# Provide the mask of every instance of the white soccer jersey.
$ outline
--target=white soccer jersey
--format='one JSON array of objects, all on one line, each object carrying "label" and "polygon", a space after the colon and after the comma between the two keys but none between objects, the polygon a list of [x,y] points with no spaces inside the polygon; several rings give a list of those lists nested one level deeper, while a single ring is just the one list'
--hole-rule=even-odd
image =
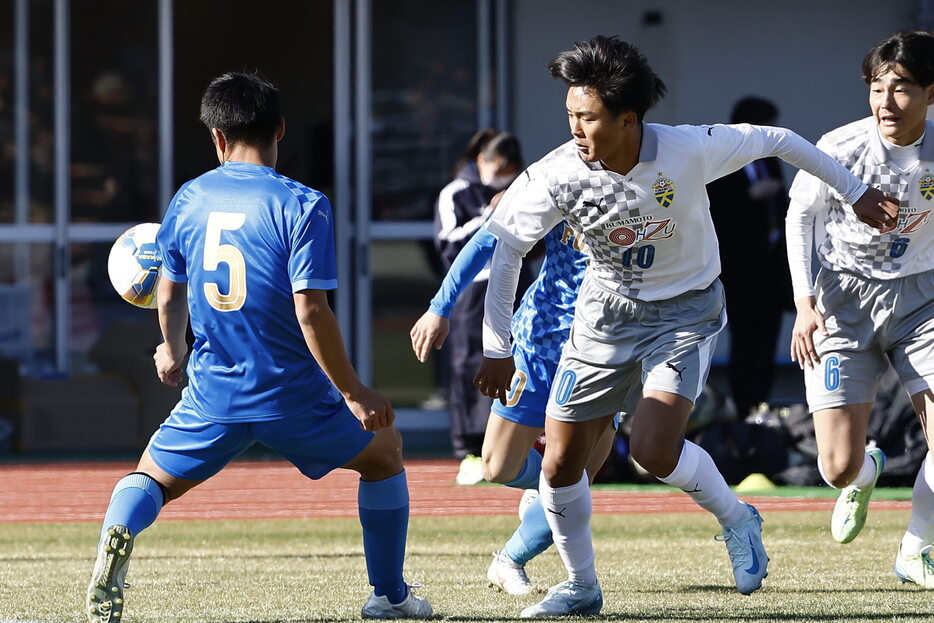
[{"label": "white soccer jersey", "polygon": [[[649,301],[660,300],[707,287],[720,273],[718,244],[710,214],[705,185],[757,159],[776,155],[797,166],[811,171],[835,187],[852,203],[867,189],[835,161],[792,132],[779,128],[745,125],[679,126],[644,124],[638,164],[626,175],[604,169],[601,164],[582,161],[572,140],[529,167],[508,189],[488,226],[489,230],[522,256],[562,218],[583,235],[591,258],[590,270],[601,285],[628,297]],[[497,275],[494,254],[494,276],[487,298],[487,317],[484,341],[486,353],[505,352],[508,341],[508,309],[513,297],[500,291],[510,270]]]},{"label": "white soccer jersey", "polygon": [[919,160],[903,170],[886,159],[886,152],[873,117],[868,117],[841,127],[825,135],[817,145],[865,182],[898,198],[900,205],[898,224],[893,231],[883,233],[857,220],[846,200],[823,182],[802,171],[795,178],[790,193],[792,201],[787,218],[788,248],[796,299],[814,294],[810,265],[812,240],[816,242],[818,257],[822,265],[831,270],[852,272],[871,279],[891,279],[934,269],[934,227],[929,225],[934,207],[934,123],[927,121],[925,139],[919,150]]}]

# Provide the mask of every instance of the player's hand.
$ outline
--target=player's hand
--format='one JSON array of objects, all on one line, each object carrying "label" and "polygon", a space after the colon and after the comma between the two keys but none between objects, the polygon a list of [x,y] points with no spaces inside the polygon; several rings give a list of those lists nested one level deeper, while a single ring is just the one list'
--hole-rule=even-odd
[{"label": "player's hand", "polygon": [[496,359],[484,357],[473,381],[474,385],[487,397],[498,399],[505,406],[507,402],[507,397],[515,370],[514,358],[510,356],[506,358]]},{"label": "player's hand", "polygon": [[870,187],[853,205],[854,213],[861,221],[883,233],[893,230],[898,225],[899,203],[898,199],[877,189]]},{"label": "player's hand", "polygon": [[359,421],[363,430],[375,431],[392,426],[394,419],[394,412],[390,402],[385,396],[370,388],[361,384],[353,393],[344,396],[346,403],[353,414]]},{"label": "player's hand", "polygon": [[449,332],[449,319],[437,315],[427,310],[417,321],[410,331],[413,350],[418,360],[424,363],[432,347],[438,351],[442,346]]},{"label": "player's hand", "polygon": [[820,358],[814,346],[813,335],[815,331],[820,331],[822,335],[828,335],[823,316],[816,307],[815,298],[812,296],[796,300],[797,317],[793,328],[790,353],[792,361],[797,362],[802,371],[805,366],[812,368],[820,362]]},{"label": "player's hand", "polygon": [[178,385],[182,378],[182,368],[187,352],[179,355],[169,348],[166,343],[161,343],[157,347],[153,357],[157,374],[161,382],[167,385],[174,387]]}]

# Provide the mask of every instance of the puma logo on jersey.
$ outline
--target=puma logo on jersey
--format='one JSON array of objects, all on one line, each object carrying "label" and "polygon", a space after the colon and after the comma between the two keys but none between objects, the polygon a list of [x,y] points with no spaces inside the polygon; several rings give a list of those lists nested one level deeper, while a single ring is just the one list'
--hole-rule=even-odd
[{"label": "puma logo on jersey", "polygon": [[583,200],[582,205],[586,207],[590,207],[595,208],[604,213],[606,212],[605,208],[600,202],[596,202],[588,200]]},{"label": "puma logo on jersey", "polygon": [[328,214],[324,211],[320,209],[319,208],[316,215],[322,216],[329,224],[329,219]]}]

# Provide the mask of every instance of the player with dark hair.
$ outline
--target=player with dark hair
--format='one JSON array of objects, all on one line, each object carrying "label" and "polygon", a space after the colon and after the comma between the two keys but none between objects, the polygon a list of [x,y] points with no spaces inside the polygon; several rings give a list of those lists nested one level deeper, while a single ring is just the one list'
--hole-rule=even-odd
[{"label": "player with dark hair", "polygon": [[153,355],[157,374],[166,385],[178,385],[187,353],[186,330],[190,318],[195,343],[187,367],[188,383],[177,406],[153,436],[135,471],[117,483],[103,521],[98,555],[86,597],[90,623],[121,620],[124,580],[136,537],[155,520],[162,506],[209,478],[256,440],[279,453],[310,478],[318,479],[339,466],[360,472],[359,511],[369,580],[374,588],[361,613],[364,618],[427,618],[431,613],[429,602],[412,594],[403,577],[409,501],[399,433],[393,426],[394,413],[388,399],[361,383],[347,358],[338,326],[326,299],[327,291],[336,287],[332,210],[326,196],[276,172],[278,145],[285,131],[276,88],[256,74],[226,73],[210,83],[202,99],[201,117],[210,131],[221,166],[184,184],[172,200],[156,238],[163,256],[158,311],[163,340]]},{"label": "player with dark hair", "polygon": [[[871,494],[886,462],[880,448],[865,447],[869,417],[880,377],[891,363],[911,399],[930,446],[934,433],[934,296],[934,231],[929,218],[934,206],[934,124],[926,119],[928,108],[934,101],[934,36],[925,32],[902,32],[881,41],[866,56],[862,65],[863,78],[868,85],[871,116],[842,126],[824,135],[817,144],[864,182],[877,184],[900,200],[899,219],[881,233],[855,220],[832,189],[802,171],[794,180],[787,220],[788,255],[798,313],[790,353],[804,370],[808,404],[814,418],[821,475],[828,484],[841,489],[831,520],[832,537],[843,544],[852,541],[864,526]],[[895,573],[904,581],[934,589],[934,559],[930,556],[934,537],[934,459],[929,451],[914,483],[911,515],[895,559]],[[821,267],[814,283],[811,269],[812,247],[815,243]]]},{"label": "player with dark hair", "polygon": [[[516,369],[506,403],[493,402],[484,437],[482,451],[483,478],[488,481],[526,490],[522,499],[534,498],[523,508],[520,502],[520,525],[502,548],[495,553],[487,571],[487,578],[493,586],[513,595],[526,595],[534,589],[525,569],[526,564],[552,545],[552,535],[537,493],[541,469],[541,455],[534,445],[545,426],[545,408],[562,349],[567,339],[577,296],[588,262],[580,237],[563,221],[544,237],[544,261],[537,277],[525,294],[512,319],[513,353]],[[456,257],[429,306],[410,331],[414,353],[424,362],[431,348],[441,349],[449,330],[449,317],[458,299],[470,285],[477,274],[487,266],[496,246],[496,239],[485,226],[475,233]],[[605,461],[613,441],[615,429],[608,427],[588,466],[588,473],[593,475]],[[496,205],[501,193],[490,203]]]},{"label": "player with dark hair", "polygon": [[[476,132],[469,142],[454,179],[440,191],[435,206],[435,244],[445,268],[449,268],[459,252],[490,215],[492,197],[511,182],[523,166],[520,145],[514,135],[488,128]],[[455,482],[464,485],[472,485],[483,481],[481,454],[491,401],[473,387],[473,376],[482,358],[482,316],[488,276],[488,270],[480,270],[474,276],[450,314],[450,337],[447,350],[450,364],[447,399],[450,425],[450,440],[455,457],[462,461]]]},{"label": "player with dark hair", "polygon": [[[508,189],[487,227],[497,237],[486,304],[483,362],[475,381],[485,394],[506,403],[514,370],[509,339],[511,314],[521,257],[562,219],[583,236],[591,262],[581,286],[569,339],[565,345],[546,409],[546,444],[539,489],[554,541],[568,572],[568,580],[553,587],[541,602],[522,611],[522,618],[598,613],[604,602],[595,569],[590,527],[591,499],[585,464],[617,411],[634,412],[630,444],[633,459],[664,482],[682,489],[720,522],[738,590],[747,595],[761,586],[769,562],[761,538],[761,519],[755,508],[736,499],[706,451],[684,439],[685,424],[708,373],[715,338],[726,322],[716,241],[704,185],[761,157],[776,156],[813,173],[833,186],[864,218],[881,227],[888,224],[897,207],[876,190],[869,189],[834,160],[788,130],[750,125],[668,126],[643,122],[644,114],[664,95],[665,87],[635,47],[614,37],[597,37],[561,54],[550,63],[551,74],[568,84],[566,107],[572,138],[526,170]],[[629,400],[633,389],[641,389],[641,400]]]}]

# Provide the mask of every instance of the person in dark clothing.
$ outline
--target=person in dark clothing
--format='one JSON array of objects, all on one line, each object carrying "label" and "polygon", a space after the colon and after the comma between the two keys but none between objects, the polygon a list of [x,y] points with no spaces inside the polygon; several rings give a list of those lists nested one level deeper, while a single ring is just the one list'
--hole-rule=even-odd
[{"label": "person in dark clothing", "polygon": [[[511,134],[490,129],[477,132],[469,143],[454,179],[440,193],[435,206],[436,247],[446,270],[469,239],[482,225],[492,211],[491,202],[495,194],[508,186],[522,168],[522,159],[518,140]],[[489,272],[487,267],[477,276],[451,312],[449,340],[450,373],[448,396],[451,441],[455,457],[463,461],[457,479],[458,484],[475,484],[483,480],[480,454],[492,400],[482,395],[473,384],[474,373],[482,359],[482,326],[484,301]]]},{"label": "person in dark clothing", "polygon": [[[729,378],[738,417],[742,419],[768,398],[773,380],[777,339],[783,310],[789,308],[792,301],[786,255],[783,223],[787,209],[787,200],[781,166],[777,158],[767,158],[753,162],[739,170],[707,185],[712,217],[719,242],[722,268],[720,279],[724,285],[730,333]],[[746,97],[735,103],[730,122],[759,125],[774,125],[778,118],[778,109],[771,101],[755,97]]]}]

